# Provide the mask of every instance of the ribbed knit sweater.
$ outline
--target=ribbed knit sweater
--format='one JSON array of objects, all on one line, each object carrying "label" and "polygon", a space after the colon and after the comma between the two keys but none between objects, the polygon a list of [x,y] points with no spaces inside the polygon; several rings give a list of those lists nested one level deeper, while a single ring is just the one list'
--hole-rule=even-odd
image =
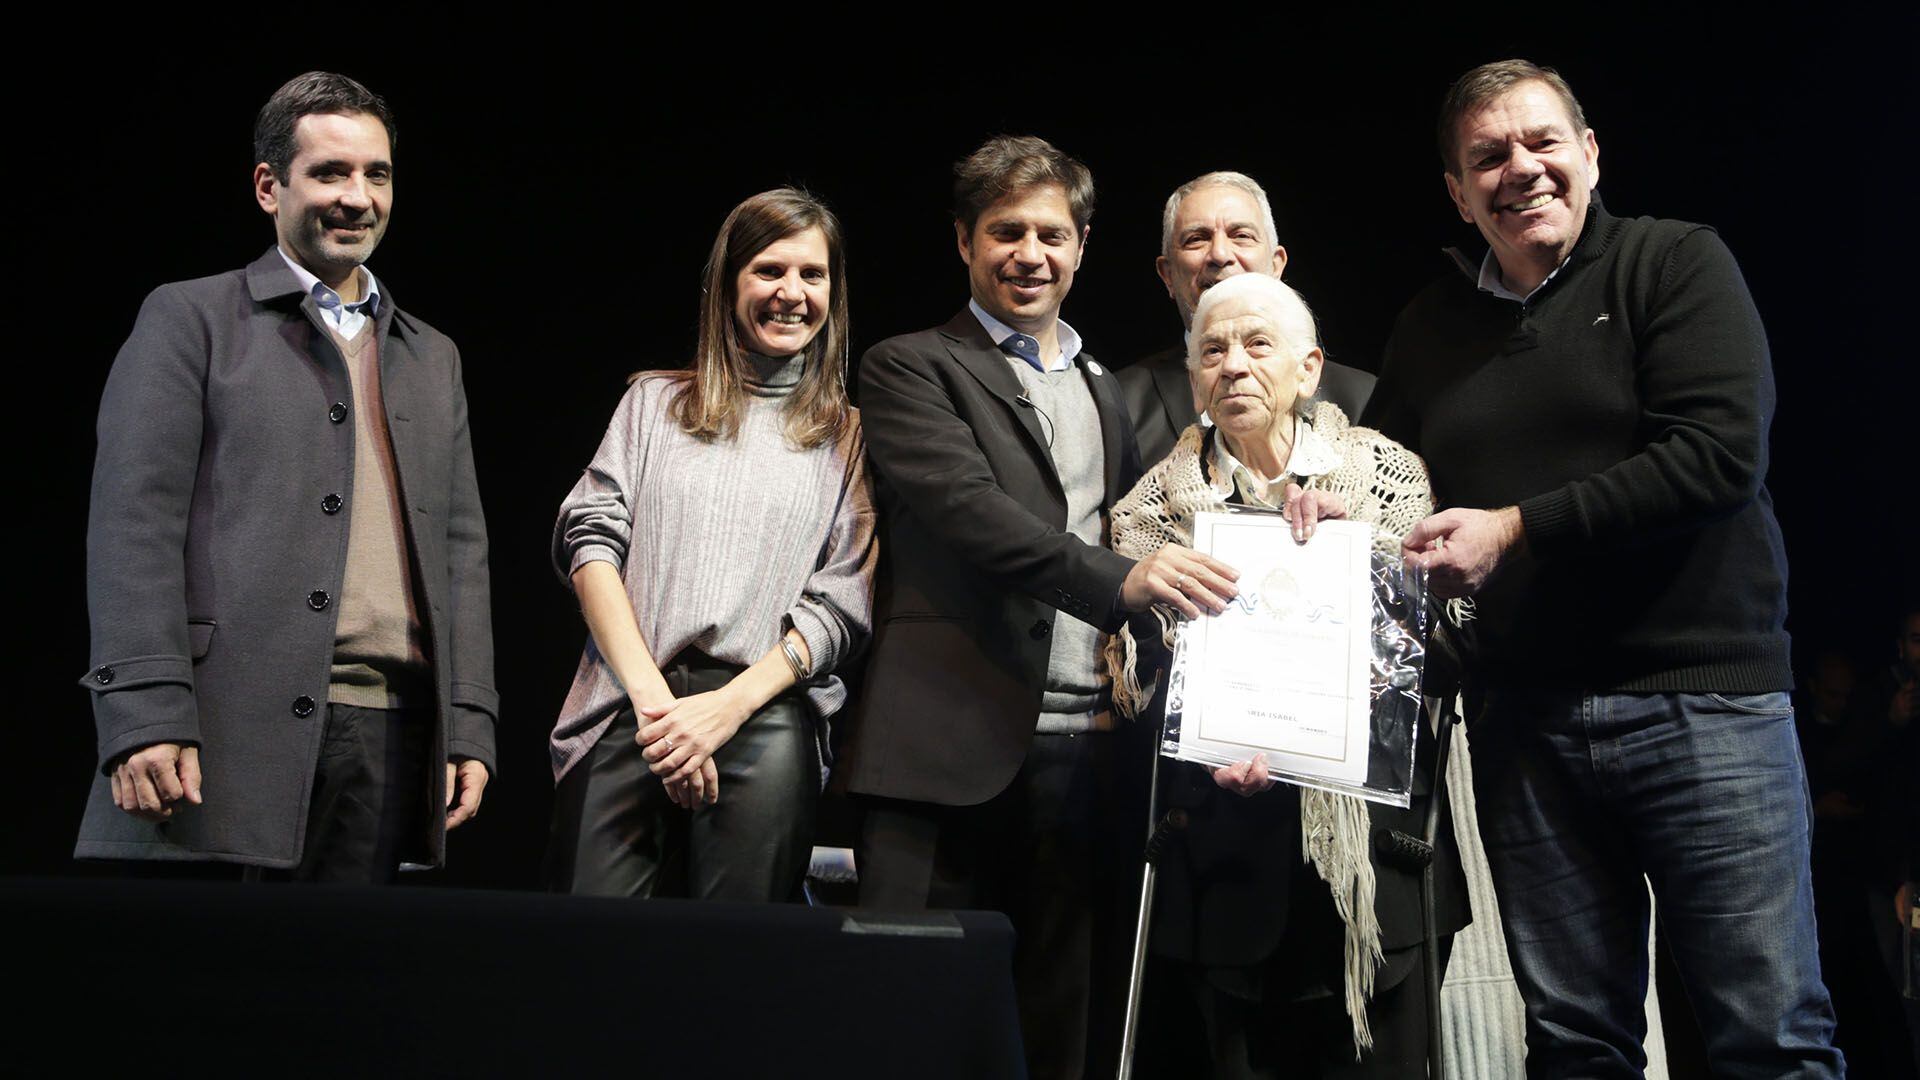
[{"label": "ribbed knit sweater", "polygon": [[[608,561],[621,571],[643,640],[659,665],[690,647],[718,660],[746,667],[768,653],[789,624],[807,641],[815,678],[806,685],[807,699],[823,719],[838,711],[847,698],[844,686],[831,672],[863,646],[871,633],[873,578],[878,554],[864,446],[857,419],[839,442],[798,451],[785,439],[783,405],[800,374],[800,362],[753,357],[748,402],[736,438],[701,442],[685,432],[666,410],[685,377],[667,372],[644,374],[626,393],[591,464],[562,505],[553,540],[553,564],[564,582],[586,561]],[[549,745],[556,779],[584,757],[629,698],[590,636]]]},{"label": "ribbed knit sweater", "polygon": [[1771,691],[1790,687],[1783,542],[1764,483],[1775,392],[1764,331],[1733,256],[1711,228],[1677,221],[1613,218],[1595,201],[1569,261],[1523,305],[1479,291],[1472,277],[1453,272],[1424,291],[1401,313],[1366,421],[1425,457],[1440,507],[1520,507],[1529,555],[1516,560],[1479,595],[1478,671],[1487,682],[1604,691]]}]

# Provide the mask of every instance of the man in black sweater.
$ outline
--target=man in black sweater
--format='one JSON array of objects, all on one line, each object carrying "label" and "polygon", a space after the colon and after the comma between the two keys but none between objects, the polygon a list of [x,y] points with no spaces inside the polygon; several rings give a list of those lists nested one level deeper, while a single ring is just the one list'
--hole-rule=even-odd
[{"label": "man in black sweater", "polygon": [[1809,810],[1792,721],[1783,544],[1764,482],[1774,392],[1764,331],[1733,257],[1711,229],[1674,221],[1612,218],[1594,196],[1599,148],[1577,102],[1557,72],[1507,60],[1467,72],[1447,94],[1438,130],[1447,186],[1462,218],[1478,227],[1490,250],[1415,297],[1396,325],[1367,421],[1427,457],[1440,507],[1404,541],[1440,596],[1477,596],[1476,651],[1468,699],[1481,827],[1526,1011],[1531,1076],[1637,1076],[1643,1067],[1648,877],[1717,1071],[1726,1075],[1839,1076],[1832,1009],[1819,973],[1808,865]]}]

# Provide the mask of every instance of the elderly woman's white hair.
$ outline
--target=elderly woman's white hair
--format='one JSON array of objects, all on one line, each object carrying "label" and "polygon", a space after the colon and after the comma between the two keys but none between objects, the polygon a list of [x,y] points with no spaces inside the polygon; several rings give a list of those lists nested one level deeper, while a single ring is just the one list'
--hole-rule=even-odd
[{"label": "elderly woman's white hair", "polygon": [[1213,310],[1223,303],[1238,300],[1251,305],[1269,318],[1297,356],[1319,347],[1316,321],[1308,305],[1297,292],[1277,278],[1264,273],[1243,273],[1228,278],[1212,286],[1202,293],[1194,312],[1187,361],[1189,368],[1195,366],[1196,354]]}]

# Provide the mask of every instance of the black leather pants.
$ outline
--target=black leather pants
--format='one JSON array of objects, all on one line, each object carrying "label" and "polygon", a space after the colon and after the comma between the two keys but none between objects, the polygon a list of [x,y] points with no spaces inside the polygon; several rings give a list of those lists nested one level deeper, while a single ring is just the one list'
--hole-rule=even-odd
[{"label": "black leather pants", "polygon": [[[764,901],[797,901],[810,855],[820,779],[813,713],[799,691],[787,691],[753,715],[713,757],[720,777],[718,802],[688,811],[671,803],[660,780],[651,774],[636,742],[637,724],[633,709],[621,710],[589,755],[564,777],[557,789],[549,868],[555,887],[575,894]],[[662,668],[676,698],[721,688],[741,669],[688,653]]]}]

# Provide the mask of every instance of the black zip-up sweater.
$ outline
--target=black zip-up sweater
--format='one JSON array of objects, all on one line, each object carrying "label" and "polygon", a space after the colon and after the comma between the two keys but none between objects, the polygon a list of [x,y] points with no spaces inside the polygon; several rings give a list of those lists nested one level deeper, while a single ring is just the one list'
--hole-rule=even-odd
[{"label": "black zip-up sweater", "polygon": [[1454,272],[1417,295],[1396,323],[1366,421],[1426,457],[1440,507],[1520,508],[1530,557],[1513,561],[1480,595],[1477,647],[1479,676],[1491,684],[1547,686],[1589,691],[1767,691],[1791,688],[1783,542],[1764,483],[1775,392],[1764,330],[1734,258],[1712,229],[1684,222],[1610,217],[1595,199],[1569,262],[1523,305],[1479,291],[1473,277]]}]

